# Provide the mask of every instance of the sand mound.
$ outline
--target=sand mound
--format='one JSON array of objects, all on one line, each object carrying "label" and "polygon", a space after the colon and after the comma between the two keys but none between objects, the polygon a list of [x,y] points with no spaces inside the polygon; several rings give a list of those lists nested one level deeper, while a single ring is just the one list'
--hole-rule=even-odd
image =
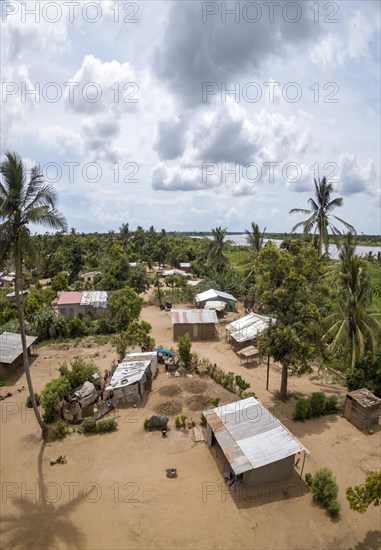
[{"label": "sand mound", "polygon": [[169,397],[175,396],[180,394],[182,390],[181,389],[179,385],[175,384],[172,384],[161,387],[157,392],[161,395]]},{"label": "sand mound", "polygon": [[207,388],[207,384],[205,381],[197,380],[189,380],[184,384],[186,391],[195,394],[203,393]]},{"label": "sand mound", "polygon": [[193,397],[192,397],[187,400],[186,403],[190,410],[197,411],[201,411],[203,410],[212,408],[211,402],[211,398],[208,396],[202,395],[198,395]]},{"label": "sand mound", "polygon": [[178,414],[182,412],[182,406],[179,402],[169,400],[171,401],[166,401],[162,403],[155,409],[158,414],[168,416],[173,416]]}]

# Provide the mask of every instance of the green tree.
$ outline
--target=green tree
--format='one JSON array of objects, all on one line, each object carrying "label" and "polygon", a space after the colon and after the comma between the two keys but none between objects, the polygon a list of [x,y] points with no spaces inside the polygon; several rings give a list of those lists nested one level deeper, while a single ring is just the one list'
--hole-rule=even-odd
[{"label": "green tree", "polygon": [[128,287],[114,292],[110,297],[108,301],[108,306],[113,316],[117,330],[121,333],[126,330],[130,323],[139,317],[141,311],[142,299],[138,296],[134,290]]},{"label": "green tree", "polygon": [[179,337],[178,344],[178,352],[181,360],[183,364],[187,367],[190,365],[192,359],[191,346],[191,342],[190,335],[187,333],[182,336]]},{"label": "green tree", "polygon": [[133,321],[129,324],[124,336],[129,345],[135,345],[144,346],[151,351],[155,346],[155,341],[149,334],[153,327],[146,321],[142,320],[143,321]]},{"label": "green tree", "polygon": [[220,226],[212,230],[213,239],[208,241],[206,246],[207,258],[206,265],[212,272],[216,274],[220,273],[227,267],[228,263],[228,259],[225,254],[227,243],[225,240],[227,233],[227,228],[222,229]]},{"label": "green tree", "polygon": [[381,471],[374,471],[369,474],[365,480],[365,484],[360,486],[348,487],[346,490],[346,497],[350,505],[351,510],[361,513],[365,512],[372,503],[376,507],[380,505],[381,499]]},{"label": "green tree", "polygon": [[266,226],[262,233],[258,226],[255,222],[251,222],[251,230],[245,230],[246,236],[246,240],[250,248],[253,257],[256,257],[262,248],[264,243],[264,237],[266,229]]},{"label": "green tree", "polygon": [[322,339],[329,342],[328,350],[332,353],[338,350],[340,346],[344,346],[344,357],[351,370],[363,363],[367,352],[369,352],[369,359],[372,364],[376,362],[377,352],[377,340],[381,333],[381,325],[378,314],[368,313],[372,300],[371,283],[367,263],[361,258],[355,255],[355,242],[352,234],[348,234],[344,239],[339,255],[340,260],[335,267],[333,278],[337,311],[326,318],[325,323],[329,328]]},{"label": "green tree", "polygon": [[53,187],[43,183],[43,177],[37,166],[33,167],[29,179],[21,158],[15,153],[6,152],[5,158],[0,167],[2,178],[0,185],[0,265],[9,254],[13,255],[16,276],[15,281],[15,294],[18,311],[24,364],[29,392],[36,418],[41,428],[44,440],[48,435],[48,428],[42,419],[36,402],[29,365],[29,360],[26,342],[26,335],[23,305],[20,295],[23,288],[23,259],[25,251],[32,248],[29,225],[34,224],[56,229],[66,229],[66,223],[63,217],[56,209],[56,195]]},{"label": "green tree", "polygon": [[354,227],[344,220],[330,213],[334,208],[343,206],[343,198],[337,198],[330,200],[333,189],[332,184],[327,181],[326,177],[317,181],[314,178],[315,194],[315,199],[311,197],[308,201],[311,208],[307,209],[295,208],[289,211],[292,213],[298,213],[309,214],[307,220],[298,223],[292,229],[292,233],[299,227],[303,226],[303,233],[309,233],[314,227],[314,233],[317,232],[319,237],[318,241],[319,259],[323,254],[323,248],[325,248],[325,253],[328,254],[329,239],[328,230],[330,227],[334,234],[340,234],[340,232],[330,221],[331,217],[340,222],[344,227],[355,233]]},{"label": "green tree", "polygon": [[257,289],[259,299],[263,305],[266,312],[276,319],[267,332],[259,338],[258,345],[261,353],[270,355],[282,365],[282,372],[280,396],[283,401],[287,398],[287,392],[288,374],[290,370],[299,374],[309,369],[309,362],[321,351],[321,309],[325,302],[322,282],[322,269],[315,250],[309,245],[297,241],[289,245],[289,250],[278,249],[274,243],[269,243],[260,252],[255,262],[258,276]]},{"label": "green tree", "polygon": [[64,291],[68,290],[69,286],[68,278],[66,274],[67,273],[61,272],[53,277],[51,286],[52,288],[55,292]]}]

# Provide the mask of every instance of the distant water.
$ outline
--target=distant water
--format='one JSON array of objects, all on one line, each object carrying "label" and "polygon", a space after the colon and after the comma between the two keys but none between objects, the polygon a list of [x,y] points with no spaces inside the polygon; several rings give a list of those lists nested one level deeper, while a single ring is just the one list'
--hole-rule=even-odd
[{"label": "distant water", "polygon": [[[373,245],[367,246],[360,245],[355,247],[355,254],[359,256],[369,254],[367,253],[371,252],[376,255],[379,252],[381,252],[381,246],[377,246]],[[233,235],[227,236],[225,240],[229,240],[235,245],[247,245],[246,234],[242,234],[238,235]],[[331,258],[338,258],[338,250],[336,246],[330,243],[329,248],[329,254]],[[264,239],[265,243],[269,241],[267,240],[271,240],[277,244],[278,247],[281,244],[282,240],[278,239]],[[207,237],[211,239],[211,235]],[[194,237],[197,238],[202,238],[200,237]]]}]

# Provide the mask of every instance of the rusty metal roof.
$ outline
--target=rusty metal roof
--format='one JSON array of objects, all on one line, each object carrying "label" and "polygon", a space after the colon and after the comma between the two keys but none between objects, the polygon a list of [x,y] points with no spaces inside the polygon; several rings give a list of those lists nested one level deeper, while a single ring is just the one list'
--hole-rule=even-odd
[{"label": "rusty metal roof", "polygon": [[204,412],[205,417],[233,470],[236,475],[257,468],[273,463],[300,452],[309,452],[306,448],[255,398],[251,397],[246,399]]},{"label": "rusty metal roof", "polygon": [[192,309],[190,310],[173,310],[170,312],[172,324],[193,324],[218,323],[218,319],[215,310]]}]

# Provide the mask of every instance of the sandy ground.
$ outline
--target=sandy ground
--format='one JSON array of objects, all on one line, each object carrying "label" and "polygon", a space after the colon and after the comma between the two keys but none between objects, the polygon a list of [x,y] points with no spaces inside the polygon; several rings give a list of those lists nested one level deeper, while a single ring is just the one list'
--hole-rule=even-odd
[{"label": "sandy ground", "polygon": [[[13,393],[13,397],[1,402],[1,469],[2,487],[1,510],[1,548],[24,549],[84,548],[89,549],[294,549],[344,549],[363,550],[380,548],[380,510],[373,508],[363,515],[351,513],[345,498],[345,487],[362,482],[369,471],[380,468],[380,430],[371,435],[358,430],[342,417],[328,417],[300,424],[291,420],[294,399],[284,405],[275,399],[280,382],[280,368],[271,364],[269,391],[266,391],[266,365],[246,369],[224,340],[222,329],[220,342],[194,343],[193,349],[227,371],[238,373],[248,380],[259,398],[310,451],[303,472],[313,472],[319,467],[328,466],[334,471],[340,488],[339,499],[343,509],[339,520],[331,520],[323,509],[313,503],[310,492],[296,471],[293,479],[282,484],[244,488],[237,493],[229,492],[222,478],[223,460],[203,442],[194,442],[191,430],[175,430],[174,417],[170,417],[168,438],[163,438],[160,432],[145,432],[142,424],[164,401],[177,401],[187,416],[199,422],[199,411],[190,410],[195,397],[220,397],[222,404],[238,399],[206,377],[197,394],[191,392],[188,379],[165,375],[162,366],[144,407],[117,410],[118,430],[110,434],[87,436],[74,433],[64,441],[41,445],[39,429],[30,410],[25,408],[26,390],[17,393],[18,386],[2,389]],[[77,355],[94,361],[101,370],[110,367],[115,352],[111,346],[69,347],[52,345],[40,349],[32,370],[36,392],[57,373],[58,364]],[[315,374],[289,378],[289,390],[295,394],[321,390],[342,395],[344,389],[328,378]],[[158,343],[166,347],[174,346],[169,315],[154,307],[145,307],[141,316],[153,325],[153,335]],[[49,460],[66,454],[67,464],[50,466]],[[177,479],[166,479],[165,468],[177,467]],[[177,386],[175,396],[164,395],[172,385]]]}]

